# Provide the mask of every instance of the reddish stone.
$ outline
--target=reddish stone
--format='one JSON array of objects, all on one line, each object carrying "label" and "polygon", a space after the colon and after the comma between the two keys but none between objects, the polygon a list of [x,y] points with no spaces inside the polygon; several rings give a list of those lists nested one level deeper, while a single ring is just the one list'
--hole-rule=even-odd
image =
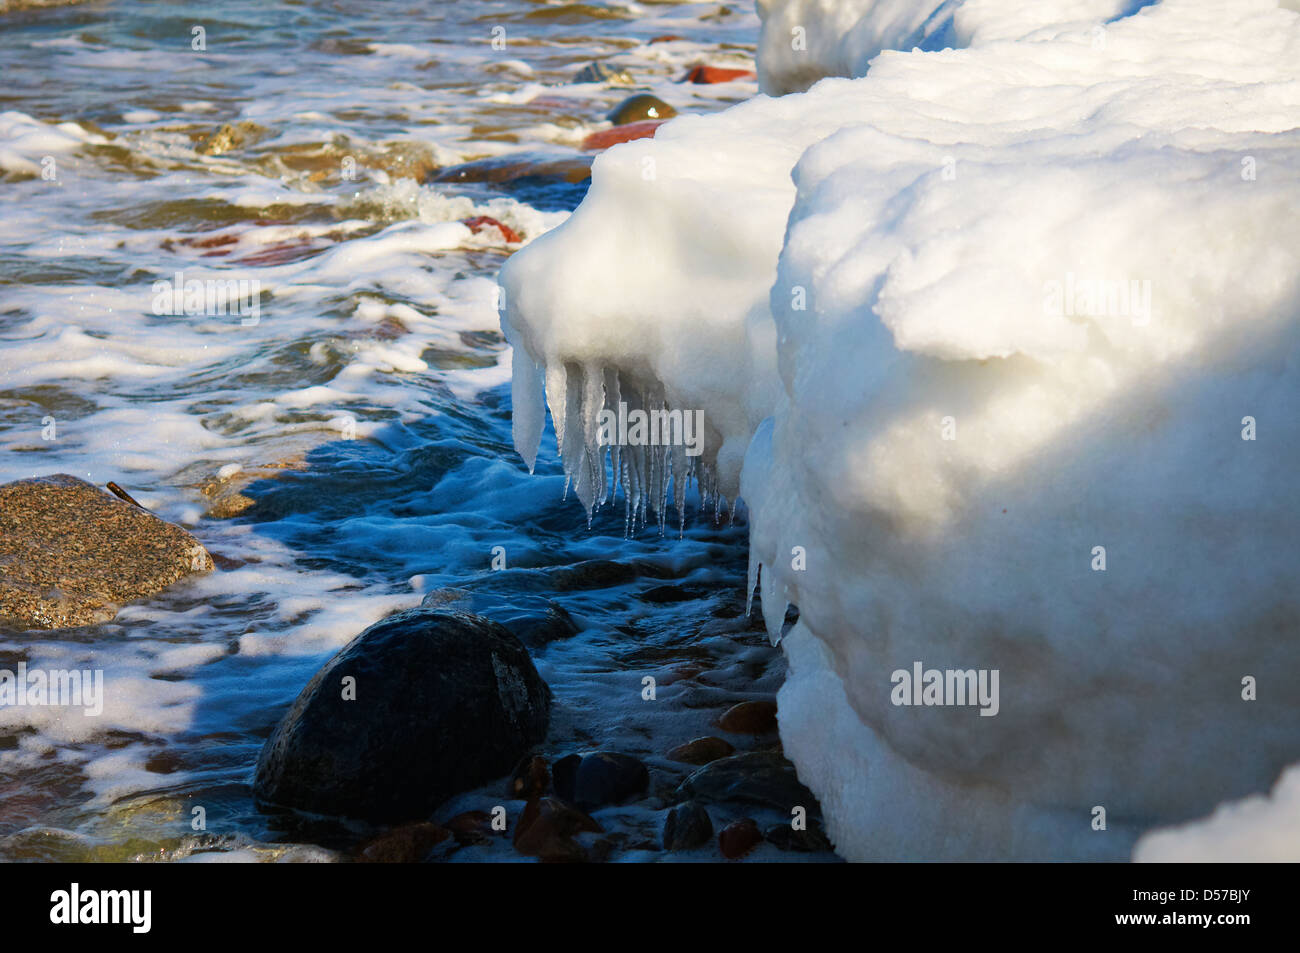
[{"label": "reddish stone", "polygon": [[714,737],[701,737],[672,749],[667,756],[670,760],[696,765],[704,765],[733,754],[735,750],[731,744],[722,739]]},{"label": "reddish stone", "polygon": [[667,120],[643,120],[592,133],[583,142],[581,148],[585,151],[602,150],[620,143],[654,136],[658,127]]},{"label": "reddish stone", "polygon": [[733,822],[719,834],[719,847],[724,857],[730,860],[737,859],[746,855],[762,840],[762,835],[755,820],[747,817]]},{"label": "reddish stone", "polygon": [[485,811],[471,810],[459,814],[447,821],[444,826],[461,846],[490,842],[495,833],[492,828],[492,816]]},{"label": "reddish stone", "polygon": [[696,84],[710,84],[726,82],[741,79],[750,79],[755,77],[755,73],[749,70],[733,68],[716,67],[704,65],[697,65],[686,74],[681,81]]},{"label": "reddish stone", "polygon": [[666,42],[681,41],[686,39],[685,37],[674,34],[667,34],[654,37],[648,42],[651,44]]},{"label": "reddish stone", "polygon": [[199,248],[215,248],[237,243],[240,238],[236,235],[227,233],[212,236],[202,239],[192,238],[182,239],[181,244],[188,245]]},{"label": "reddish stone", "polygon": [[550,784],[550,774],[546,759],[539,756],[525,756],[517,765],[512,774],[508,792],[509,796],[517,799],[530,800],[543,796]]},{"label": "reddish stone", "polygon": [[586,849],[573,838],[580,832],[604,833],[600,824],[586,814],[556,798],[547,797],[528,802],[517,823],[514,838],[514,847],[522,854],[539,857],[542,861],[581,861],[587,859]]},{"label": "reddish stone", "polygon": [[770,701],[752,701],[737,704],[724,713],[718,724],[724,731],[741,734],[769,734],[778,731],[777,712],[777,705]]},{"label": "reddish stone", "polygon": [[358,852],[357,861],[372,863],[420,863],[434,847],[451,836],[447,830],[435,824],[427,822],[419,822],[394,828],[368,842]]},{"label": "reddish stone", "polygon": [[487,216],[478,216],[463,220],[463,224],[470,228],[473,234],[477,234],[484,228],[490,226],[496,227],[504,237],[507,243],[518,243],[522,241],[521,236],[508,226],[493,217]]},{"label": "reddish stone", "polygon": [[320,250],[320,245],[310,240],[304,239],[284,242],[267,246],[261,250],[231,261],[235,264],[265,267],[291,263],[311,256]]}]

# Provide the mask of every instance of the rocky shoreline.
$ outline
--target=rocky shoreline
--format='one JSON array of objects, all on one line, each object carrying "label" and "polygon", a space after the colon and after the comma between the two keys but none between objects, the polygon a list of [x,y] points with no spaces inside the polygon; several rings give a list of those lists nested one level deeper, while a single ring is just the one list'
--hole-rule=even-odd
[{"label": "rocky shoreline", "polygon": [[[689,582],[671,560],[642,557],[487,573],[425,594],[420,606],[396,612],[371,625],[325,662],[269,730],[251,782],[251,796],[282,832],[282,845],[204,833],[188,840],[181,854],[227,853],[256,859],[397,862],[500,859],[502,850],[546,862],[672,859],[711,861],[766,855],[835,859],[820,825],[820,808],[780,751],[776,702],[768,693],[754,698],[755,683],[766,684],[782,657],[742,609],[738,572],[721,586]],[[213,572],[213,559],[195,537],[126,500],[65,474],[0,485],[0,600],[7,626],[16,630],[94,625],[128,602],[144,600],[194,572]],[[671,626],[694,616],[694,632],[660,646],[657,634],[639,641],[637,629],[611,634],[635,683],[629,705],[663,704],[657,693],[673,694],[676,704],[708,710],[711,734],[660,739],[653,731],[634,752],[600,747],[581,720],[619,718],[618,711],[591,711],[549,688],[532,660],[596,635],[589,609],[593,598],[644,604],[646,614]],[[10,858],[98,856],[93,845],[69,831],[37,827],[0,839],[0,853]],[[739,668],[719,655],[720,642],[746,660]]]}]

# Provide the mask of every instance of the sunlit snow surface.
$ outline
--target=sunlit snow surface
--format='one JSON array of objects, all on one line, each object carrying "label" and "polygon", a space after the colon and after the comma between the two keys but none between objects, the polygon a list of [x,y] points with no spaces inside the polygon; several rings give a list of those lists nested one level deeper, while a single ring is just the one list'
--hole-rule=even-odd
[{"label": "sunlit snow surface", "polygon": [[[572,384],[614,374],[680,408],[702,408],[712,430],[704,459],[724,497],[742,496],[751,510],[751,577],[760,579],[770,633],[779,637],[786,601],[800,606],[801,622],[784,638],[793,673],[779,696],[785,748],[826,808],[837,849],[851,859],[1126,859],[1142,831],[1202,817],[1223,801],[1265,791],[1300,754],[1297,559],[1300,522],[1295,405],[1300,283],[1300,15],[1273,0],[1040,3],[976,0],[939,11],[951,50],[874,53],[883,36],[910,48],[927,18],[894,21],[897,4],[856,2],[858,49],[809,43],[806,72],[868,74],[666,125],[655,139],[614,148],[597,161],[588,198],[570,220],[513,258],[503,271],[506,334],[515,346],[516,446],[535,454],[546,400],[569,419],[590,420],[601,391]],[[1002,710],[988,719],[972,708],[893,706],[890,673],[921,661],[926,667],[999,670]],[[828,2],[768,2],[760,72],[772,91],[804,86],[772,24],[844,33]],[[1257,856],[1271,825],[1238,825],[1214,841],[1221,856]],[[1153,837],[1138,857],[1177,855]],[[1242,700],[1246,677],[1258,679],[1258,700]],[[1089,301],[1085,289],[1134,289]],[[1295,799],[1275,795],[1275,814]]]}]

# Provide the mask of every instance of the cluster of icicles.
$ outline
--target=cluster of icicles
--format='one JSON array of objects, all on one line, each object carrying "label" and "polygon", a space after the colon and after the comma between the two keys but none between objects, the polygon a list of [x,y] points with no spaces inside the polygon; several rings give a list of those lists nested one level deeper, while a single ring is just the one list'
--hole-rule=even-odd
[{"label": "cluster of icicles", "polygon": [[607,409],[617,416],[620,405],[625,403],[628,415],[634,411],[657,412],[671,411],[661,387],[623,390],[618,370],[566,364],[560,374],[548,373],[547,401],[555,428],[560,457],[566,477],[565,499],[571,486],[587,513],[589,526],[597,509],[614,500],[621,485],[625,502],[625,535],[629,536],[655,516],[661,535],[665,532],[669,493],[678,519],[679,534],[684,531],[686,490],[693,480],[698,486],[703,511],[712,507],[715,523],[721,520],[725,506],[729,520],[733,515],[730,504],[719,492],[715,468],[703,462],[704,456],[689,456],[683,444],[633,445],[601,441],[601,414]]}]

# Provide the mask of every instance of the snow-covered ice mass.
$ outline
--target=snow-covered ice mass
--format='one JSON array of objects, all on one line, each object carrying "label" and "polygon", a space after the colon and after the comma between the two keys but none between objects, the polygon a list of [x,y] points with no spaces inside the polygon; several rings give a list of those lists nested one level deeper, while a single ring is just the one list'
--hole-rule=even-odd
[{"label": "snow-covered ice mass", "polygon": [[[596,157],[588,196],[568,220],[515,254],[502,268],[503,328],[513,348],[514,445],[533,464],[549,408],[566,471],[589,514],[621,484],[631,514],[665,513],[693,474],[725,510],[742,500],[750,515],[750,584],[790,667],[778,697],[783,748],[822,805],[836,852],[850,860],[1300,860],[1294,765],[1300,761],[1300,621],[1297,363],[1300,358],[1300,7],[1290,0],[947,0],[760,0],[759,96],[718,113],[683,117]],[[703,454],[693,462],[668,447],[609,459],[598,437],[600,412],[630,399],[635,405],[704,410]],[[993,718],[966,704],[893,704],[891,674],[914,667],[999,672],[1000,706]]]}]

